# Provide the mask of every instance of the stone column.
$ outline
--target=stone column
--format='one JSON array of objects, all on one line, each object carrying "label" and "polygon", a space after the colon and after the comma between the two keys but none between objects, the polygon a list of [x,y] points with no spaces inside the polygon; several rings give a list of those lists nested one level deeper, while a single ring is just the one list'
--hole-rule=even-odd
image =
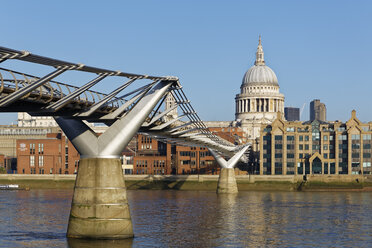
[{"label": "stone column", "polygon": [[335,174],[339,174],[339,134],[336,130],[334,139],[335,143]]},{"label": "stone column", "polygon": [[132,223],[126,193],[126,189],[123,176],[120,159],[110,158],[84,158],[79,161],[78,173],[75,184],[75,189],[72,202],[68,228],[67,232],[67,236],[73,238],[115,239],[120,239],[133,237]]},{"label": "stone column", "polygon": [[283,153],[282,158],[282,175],[286,175],[287,173],[287,136],[288,134],[284,132],[283,135],[282,145],[283,145],[282,149]]},{"label": "stone column", "polygon": [[217,192],[218,194],[222,194],[226,193],[229,194],[238,193],[237,182],[236,184],[235,173],[234,168],[221,168],[220,174],[219,176],[217,188]]},{"label": "stone column", "polygon": [[275,149],[276,151],[275,146],[275,134],[271,133],[271,175],[274,175],[275,173]]},{"label": "stone column", "polygon": [[278,112],[278,99],[275,99],[275,112]]},{"label": "stone column", "polygon": [[359,150],[360,154],[360,158],[359,160],[361,173],[362,175],[364,174],[363,167],[364,160],[363,157],[364,148],[363,147],[364,142],[363,138],[363,134],[361,132],[360,134],[360,146]]},{"label": "stone column", "polygon": [[259,152],[260,150],[259,154],[260,158],[260,175],[263,175],[263,159],[264,161],[263,154],[263,145],[264,147],[263,133],[264,133],[262,129],[260,131],[260,138],[259,136],[260,140],[259,147],[260,147]]},{"label": "stone column", "polygon": [[347,134],[348,144],[348,170],[347,174],[350,175],[352,174],[352,134],[348,132]]}]

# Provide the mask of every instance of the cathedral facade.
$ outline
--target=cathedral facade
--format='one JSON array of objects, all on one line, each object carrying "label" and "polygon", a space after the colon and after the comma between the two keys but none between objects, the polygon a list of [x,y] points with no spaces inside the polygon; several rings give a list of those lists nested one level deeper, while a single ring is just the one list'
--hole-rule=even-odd
[{"label": "cathedral facade", "polygon": [[240,124],[246,135],[247,140],[253,142],[260,136],[260,132],[261,124],[270,124],[276,119],[278,111],[284,118],[284,95],[279,92],[279,86],[277,77],[273,70],[265,64],[263,48],[261,42],[261,38],[260,36],[256,55],[256,59],[254,65],[248,69],[243,78],[239,94],[237,94],[235,99],[236,105],[236,109],[235,118],[236,122]]}]

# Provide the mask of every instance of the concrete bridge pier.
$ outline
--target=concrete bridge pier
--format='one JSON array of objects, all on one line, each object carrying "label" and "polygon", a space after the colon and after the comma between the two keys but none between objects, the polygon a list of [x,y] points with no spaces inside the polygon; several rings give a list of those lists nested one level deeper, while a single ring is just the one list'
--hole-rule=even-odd
[{"label": "concrete bridge pier", "polygon": [[238,189],[236,181],[234,167],[238,162],[243,155],[245,151],[249,148],[249,146],[245,146],[231,158],[227,161],[220,155],[218,153],[211,149],[209,149],[211,153],[221,168],[219,176],[217,188],[216,193],[219,194],[234,194],[238,193]]},{"label": "concrete bridge pier", "polygon": [[115,121],[102,135],[98,136],[83,122],[77,119],[70,119],[59,117],[55,119],[68,138],[79,152],[81,156],[79,163],[77,178],[75,184],[67,233],[67,237],[72,238],[99,239],[122,239],[134,237],[130,212],[126,194],[126,189],[121,164],[120,157],[121,153],[157,104],[167,93],[169,88],[173,82],[162,81],[157,84],[140,99],[133,108],[122,117]]},{"label": "concrete bridge pier", "polygon": [[224,193],[231,194],[238,193],[237,182],[236,184],[235,173],[234,168],[221,168],[219,177],[218,181],[217,190],[217,194],[226,194]]},{"label": "concrete bridge pier", "polygon": [[84,158],[79,161],[78,175],[75,183],[74,194],[71,207],[67,236],[77,238],[110,239],[121,239],[134,237],[130,212],[126,194],[126,189],[121,166],[121,161],[117,158]]}]

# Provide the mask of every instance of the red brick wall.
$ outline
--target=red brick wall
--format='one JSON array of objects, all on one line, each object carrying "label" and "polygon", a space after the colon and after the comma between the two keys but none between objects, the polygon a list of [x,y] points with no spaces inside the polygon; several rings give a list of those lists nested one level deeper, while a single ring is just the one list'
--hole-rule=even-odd
[{"label": "red brick wall", "polygon": [[[47,139],[23,139],[17,140],[17,173],[22,174],[74,174],[77,169],[77,162],[80,157],[78,153],[69,140],[66,141],[66,137],[59,134],[50,134]],[[66,147],[68,148],[66,157]],[[31,162],[33,156],[33,166]],[[32,145],[30,149],[30,144]]]}]

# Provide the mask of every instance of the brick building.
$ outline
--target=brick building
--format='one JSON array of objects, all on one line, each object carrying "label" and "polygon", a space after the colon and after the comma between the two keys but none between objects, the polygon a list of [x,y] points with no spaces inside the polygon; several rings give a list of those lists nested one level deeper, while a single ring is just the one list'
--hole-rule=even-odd
[{"label": "brick building", "polygon": [[156,140],[144,135],[139,134],[137,137],[137,142],[136,147],[135,156],[133,160],[133,174],[141,174],[160,175],[171,174],[172,158],[171,145]]},{"label": "brick building", "polygon": [[[217,164],[207,148],[199,147],[178,146],[164,143],[150,137],[142,135],[137,135],[135,150],[136,148],[134,159],[133,174],[167,175],[172,174],[217,174],[220,168]],[[232,126],[230,122],[218,122],[219,126],[217,127],[209,127],[210,131],[232,143],[239,144],[244,140],[244,132],[240,127]],[[213,122],[208,122],[209,125],[213,125]]]},{"label": "brick building", "polygon": [[77,172],[78,163],[80,156],[70,141],[61,133],[53,133],[47,135],[47,138],[37,139],[38,138],[30,139],[18,139],[16,144],[17,154],[17,174],[73,174]]}]

